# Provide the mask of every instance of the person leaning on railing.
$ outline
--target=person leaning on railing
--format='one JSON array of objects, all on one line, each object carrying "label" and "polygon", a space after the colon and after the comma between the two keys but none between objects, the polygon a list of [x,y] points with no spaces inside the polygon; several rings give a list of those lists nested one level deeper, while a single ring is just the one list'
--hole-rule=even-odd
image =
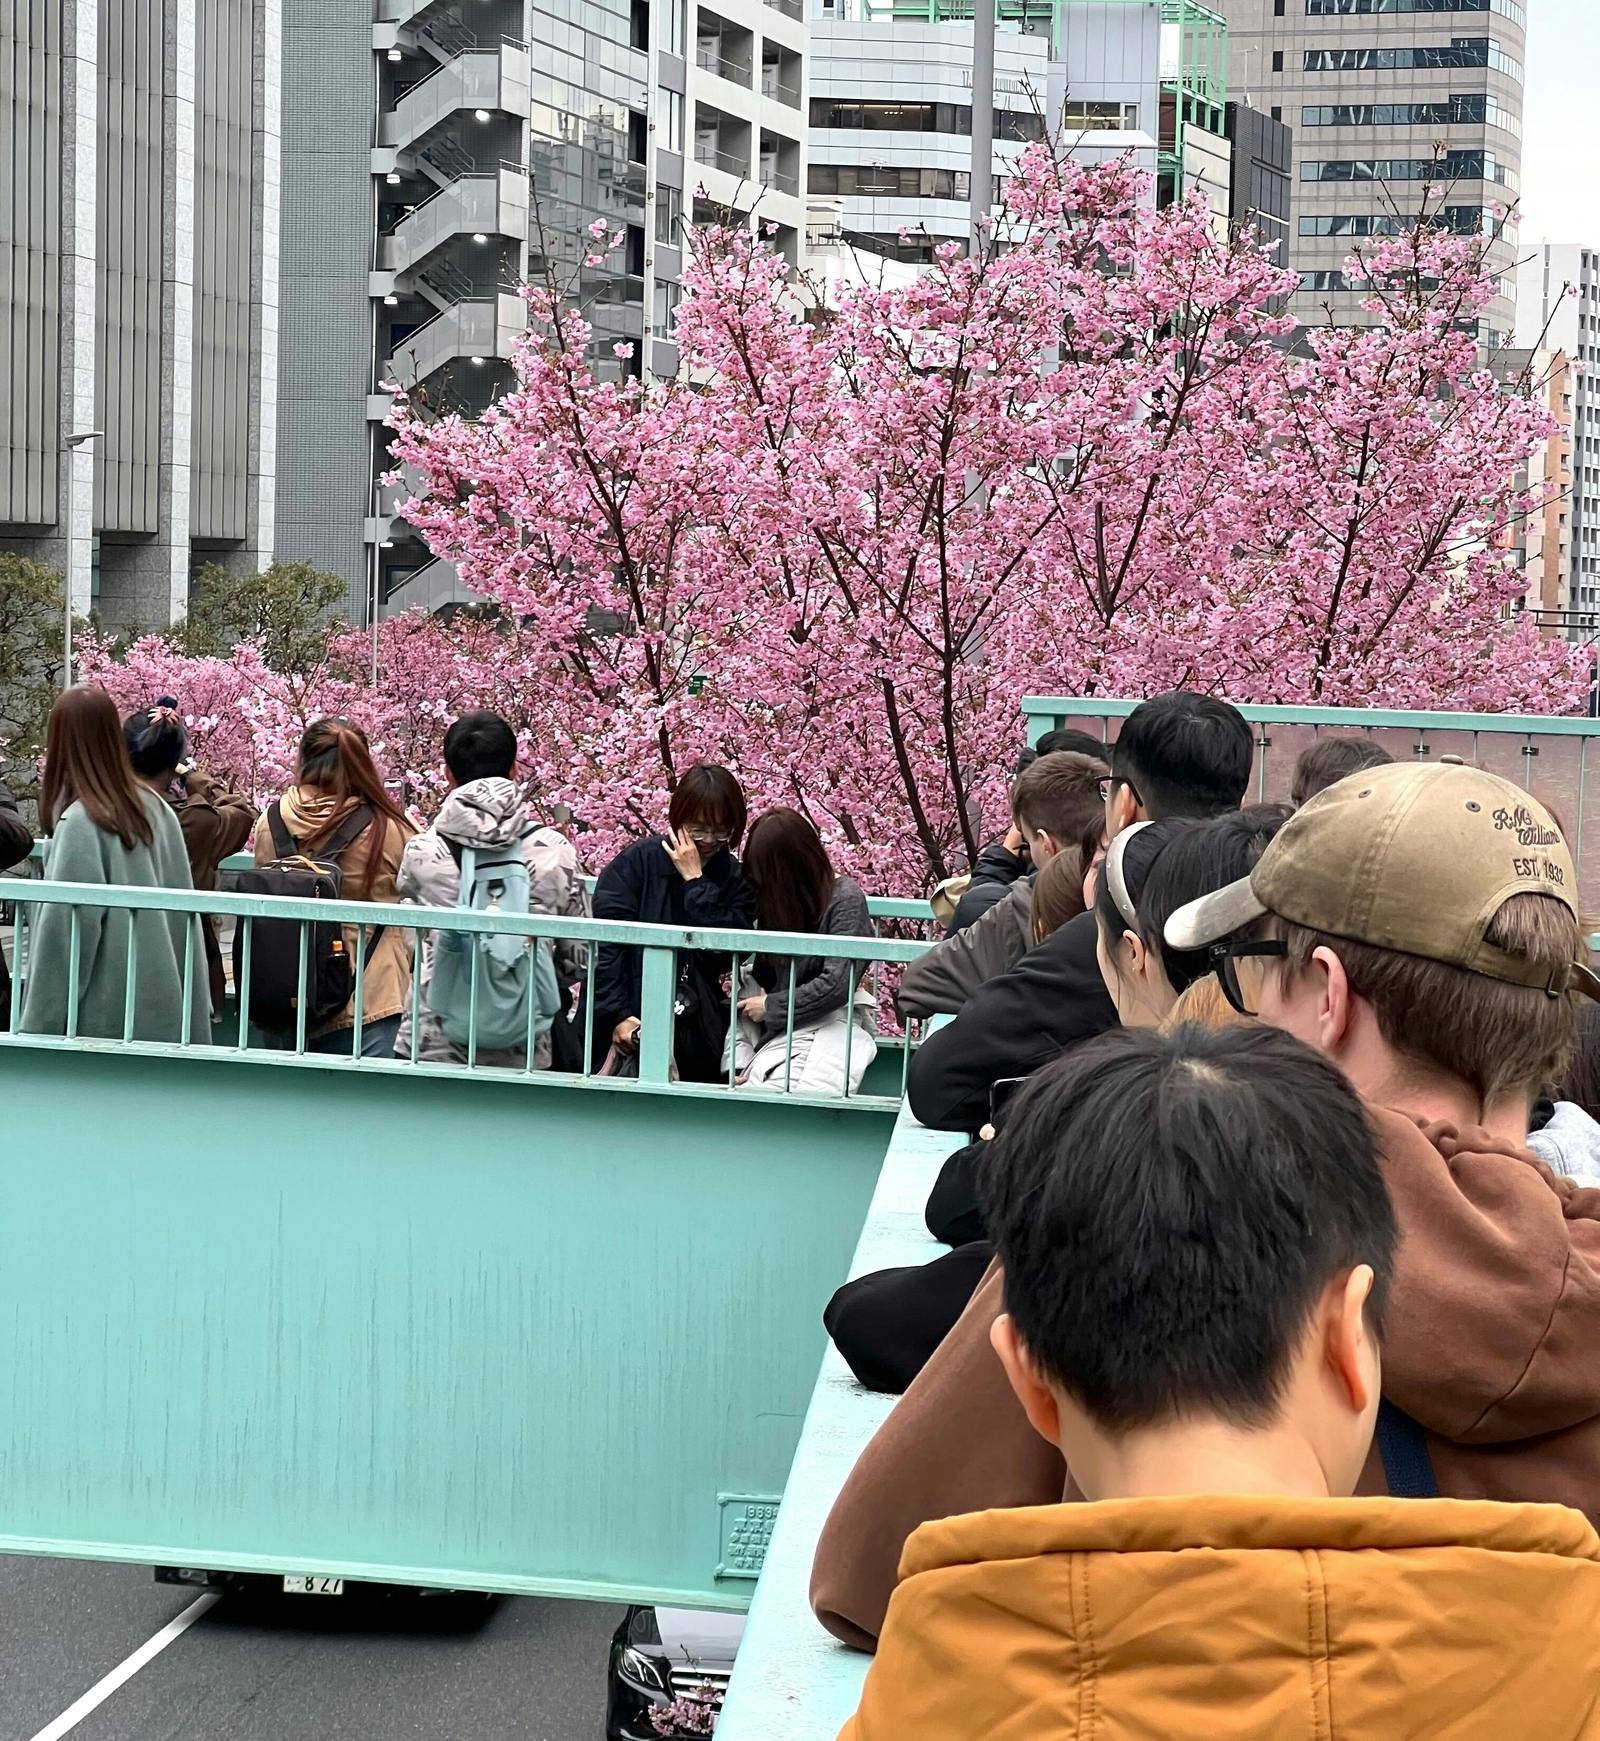
[{"label": "person leaning on railing", "polygon": [[[860,987],[865,963],[838,958],[802,957],[792,962],[757,953],[740,995],[740,1084],[761,1089],[832,1095],[855,1093],[877,1051],[874,999]],[[751,827],[745,851],[744,869],[756,891],[759,929],[767,931],[865,937],[874,936],[866,897],[854,879],[836,873],[818,832],[808,820],[792,808],[779,807],[762,814]]]},{"label": "person leaning on railing", "polygon": [[[166,697],[132,715],[123,724],[124,741],[138,781],[170,805],[180,824],[195,890],[216,891],[220,862],[241,849],[249,838],[258,813],[252,800],[191,764],[188,735],[174,698]],[[226,994],[226,983],[215,917],[208,915],[201,918],[209,989],[214,1014],[221,1012]]]},{"label": "person leaning on railing", "polygon": [[[341,899],[386,904],[398,902],[396,879],[405,846],[416,830],[386,790],[372,758],[365,731],[348,720],[330,717],[313,722],[300,739],[297,778],[274,807],[295,849],[314,858],[360,810],[370,815],[368,824],[335,860],[343,875]],[[345,926],[344,947],[354,962],[358,947],[366,953],[362,998],[362,1056],[391,1058],[409,996],[411,951],[409,936],[395,928],[380,928],[374,937],[367,929]],[[308,1037],[307,1050],[314,1053],[347,1053],[355,1018],[354,997],[346,1008]],[[257,864],[269,864],[283,856],[274,840],[271,810],[255,827],[254,850]]]},{"label": "person leaning on railing", "polygon": [[[743,837],[748,814],[745,794],[733,774],[721,766],[699,763],[681,776],[668,804],[669,834],[652,834],[624,849],[601,873],[594,892],[594,917],[601,919],[742,930],[755,927],[756,897],[734,852]],[[723,1078],[722,1055],[732,1011],[719,983],[728,958],[683,951],[678,962],[673,1061],[682,1079],[715,1083]],[[603,1059],[611,1047],[621,1054],[637,1052],[641,1026],[642,952],[638,947],[602,943],[589,986],[595,1060]]]},{"label": "person leaning on railing", "polygon": [[[74,992],[77,1036],[121,1039],[125,1031],[132,969],[132,1039],[178,1043],[186,1026],[185,962],[188,958],[187,1028],[191,1041],[207,1041],[211,1009],[199,922],[194,914],[53,904],[32,908],[25,922],[26,974],[19,1028],[29,1034],[66,1034],[72,1021]],[[49,881],[142,888],[192,889],[192,878],[180,827],[170,807],[137,781],[126,752],[116,708],[103,689],[78,685],[59,696],[49,716],[40,814],[48,839],[43,872]],[[74,928],[77,935],[76,988],[72,987]],[[137,934],[135,958],[130,963],[130,938]]]},{"label": "person leaning on railing", "polygon": [[[28,858],[33,844],[32,831],[23,820],[14,797],[4,782],[0,780],[0,871],[8,870]],[[0,949],[0,1031],[10,1027],[11,1016],[11,979],[4,952]]]}]

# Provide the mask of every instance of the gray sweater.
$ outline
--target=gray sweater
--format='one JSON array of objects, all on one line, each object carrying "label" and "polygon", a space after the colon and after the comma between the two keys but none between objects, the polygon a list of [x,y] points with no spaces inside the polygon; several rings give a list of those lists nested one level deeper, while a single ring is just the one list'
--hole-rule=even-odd
[{"label": "gray sweater", "polygon": [[[848,1005],[867,964],[837,958],[801,957],[795,963],[794,1024],[797,1031]],[[836,880],[832,894],[817,924],[817,934],[836,936],[874,936],[865,896],[855,881],[843,875]],[[789,974],[787,958],[756,957],[756,978],[764,984],[769,981],[764,1029],[769,1035],[787,1031]]]},{"label": "gray sweater", "polygon": [[[196,1045],[210,1041],[210,1003],[207,966],[198,918],[192,914],[35,904],[29,909],[27,925],[27,980],[18,1028],[28,1034],[66,1033],[72,914],[79,915],[79,1036],[120,1039],[124,1032],[130,932],[137,926],[133,1038],[176,1043],[182,1038],[185,948],[190,948],[190,1039]],[[192,889],[190,865],[179,823],[171,808],[152,792],[140,791],[153,831],[153,843],[125,848],[117,835],[100,830],[77,802],[68,806],[47,845],[44,870],[48,881],[155,888]]]}]

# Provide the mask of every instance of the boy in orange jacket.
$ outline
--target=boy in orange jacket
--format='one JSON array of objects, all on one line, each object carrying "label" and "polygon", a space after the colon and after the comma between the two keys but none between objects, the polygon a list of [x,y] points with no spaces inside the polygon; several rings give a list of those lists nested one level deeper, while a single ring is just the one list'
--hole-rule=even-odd
[{"label": "boy in orange jacket", "polygon": [[1200,1736],[1228,1741],[1600,1737],[1600,1541],[1583,1516],[1561,1507],[1431,1499],[1351,1498],[1376,1426],[1427,1464],[1403,1417],[1380,1416],[1379,1340],[1396,1247],[1395,1225],[1363,1106],[1335,1067],[1272,1029],[1185,1030],[1169,1036],[1121,1031],[1078,1049],[1041,1074],[1017,1103],[988,1168],[986,1210],[1004,1268],[1006,1312],[993,1325],[993,1346],[1032,1425],[1060,1450],[1088,1503],[993,1511],[926,1523],[910,1538],[861,1706],[840,1741],[1113,1741]]}]

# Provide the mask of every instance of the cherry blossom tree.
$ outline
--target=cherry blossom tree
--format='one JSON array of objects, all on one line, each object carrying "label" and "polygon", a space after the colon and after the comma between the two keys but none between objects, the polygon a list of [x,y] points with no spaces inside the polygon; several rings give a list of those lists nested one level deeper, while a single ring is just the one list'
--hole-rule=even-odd
[{"label": "cherry blossom tree", "polygon": [[437,795],[442,728],[463,707],[494,706],[514,721],[538,808],[581,818],[593,865],[629,836],[659,826],[676,776],[699,758],[734,766],[756,805],[792,803],[813,817],[841,861],[881,892],[914,892],[968,860],[1002,812],[1024,693],[1138,696],[1185,685],[1248,701],[1570,712],[1584,695],[1588,656],[1509,618],[1524,583],[1506,546],[1518,520],[1544,504],[1517,476],[1554,424],[1530,390],[1508,390],[1480,366],[1473,329],[1492,292],[1481,241],[1417,226],[1350,264],[1370,281],[1370,329],[1295,332],[1278,310],[1294,282],[1248,234],[1220,241],[1202,201],[1153,210],[1145,180],[1126,163],[1089,167],[1039,145],[1025,155],[994,231],[970,259],[951,245],[910,285],[850,287],[831,306],[754,238],[731,230],[693,231],[677,334],[683,369],[673,381],[605,381],[590,364],[591,325],[553,283],[531,287],[514,388],[473,423],[397,395],[394,454],[425,485],[406,513],[498,616],[444,624],[414,615],[381,626],[378,683],[367,683],[367,637],[330,635],[323,664],[292,679],[268,672],[249,643],[189,684],[171,644],[140,643],[127,658],[130,705],[164,692],[192,698],[207,749],[263,791],[285,778],[297,733],[315,712],[342,711],[364,724],[399,791],[426,808]]},{"label": "cherry blossom tree", "polygon": [[1506,392],[1479,363],[1473,328],[1491,293],[1481,242],[1417,226],[1351,266],[1370,275],[1372,328],[1293,333],[1276,309],[1294,282],[1249,235],[1221,242],[1200,199],[1157,212],[1131,166],[1087,167],[1038,145],[1024,158],[996,231],[971,259],[951,245],[907,288],[860,285],[829,309],[743,232],[694,232],[677,334],[684,371],[672,382],[605,382],[589,366],[590,325],[550,285],[532,288],[516,387],[474,424],[397,400],[395,453],[427,481],[406,513],[474,589],[524,625],[548,694],[539,750],[550,786],[609,833],[653,825],[662,793],[688,761],[711,756],[735,766],[760,800],[798,803],[879,887],[918,885],[969,857],[999,808],[1023,693],[1138,695],[1184,685],[1257,701],[1569,710],[1581,692],[1583,656],[1504,620],[1523,584],[1504,548],[1506,530],[1543,501],[1517,485],[1518,470],[1554,425],[1528,392]]}]

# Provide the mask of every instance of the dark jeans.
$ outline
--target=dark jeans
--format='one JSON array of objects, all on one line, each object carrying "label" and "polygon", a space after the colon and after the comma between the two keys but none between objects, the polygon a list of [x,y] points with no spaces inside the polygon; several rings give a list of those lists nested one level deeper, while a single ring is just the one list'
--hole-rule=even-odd
[{"label": "dark jeans", "polygon": [[[360,1055],[364,1058],[393,1058],[403,1016],[397,1015],[363,1023]],[[350,1056],[354,1031],[350,1028],[344,1028],[307,1041],[306,1050],[308,1054]]]}]

